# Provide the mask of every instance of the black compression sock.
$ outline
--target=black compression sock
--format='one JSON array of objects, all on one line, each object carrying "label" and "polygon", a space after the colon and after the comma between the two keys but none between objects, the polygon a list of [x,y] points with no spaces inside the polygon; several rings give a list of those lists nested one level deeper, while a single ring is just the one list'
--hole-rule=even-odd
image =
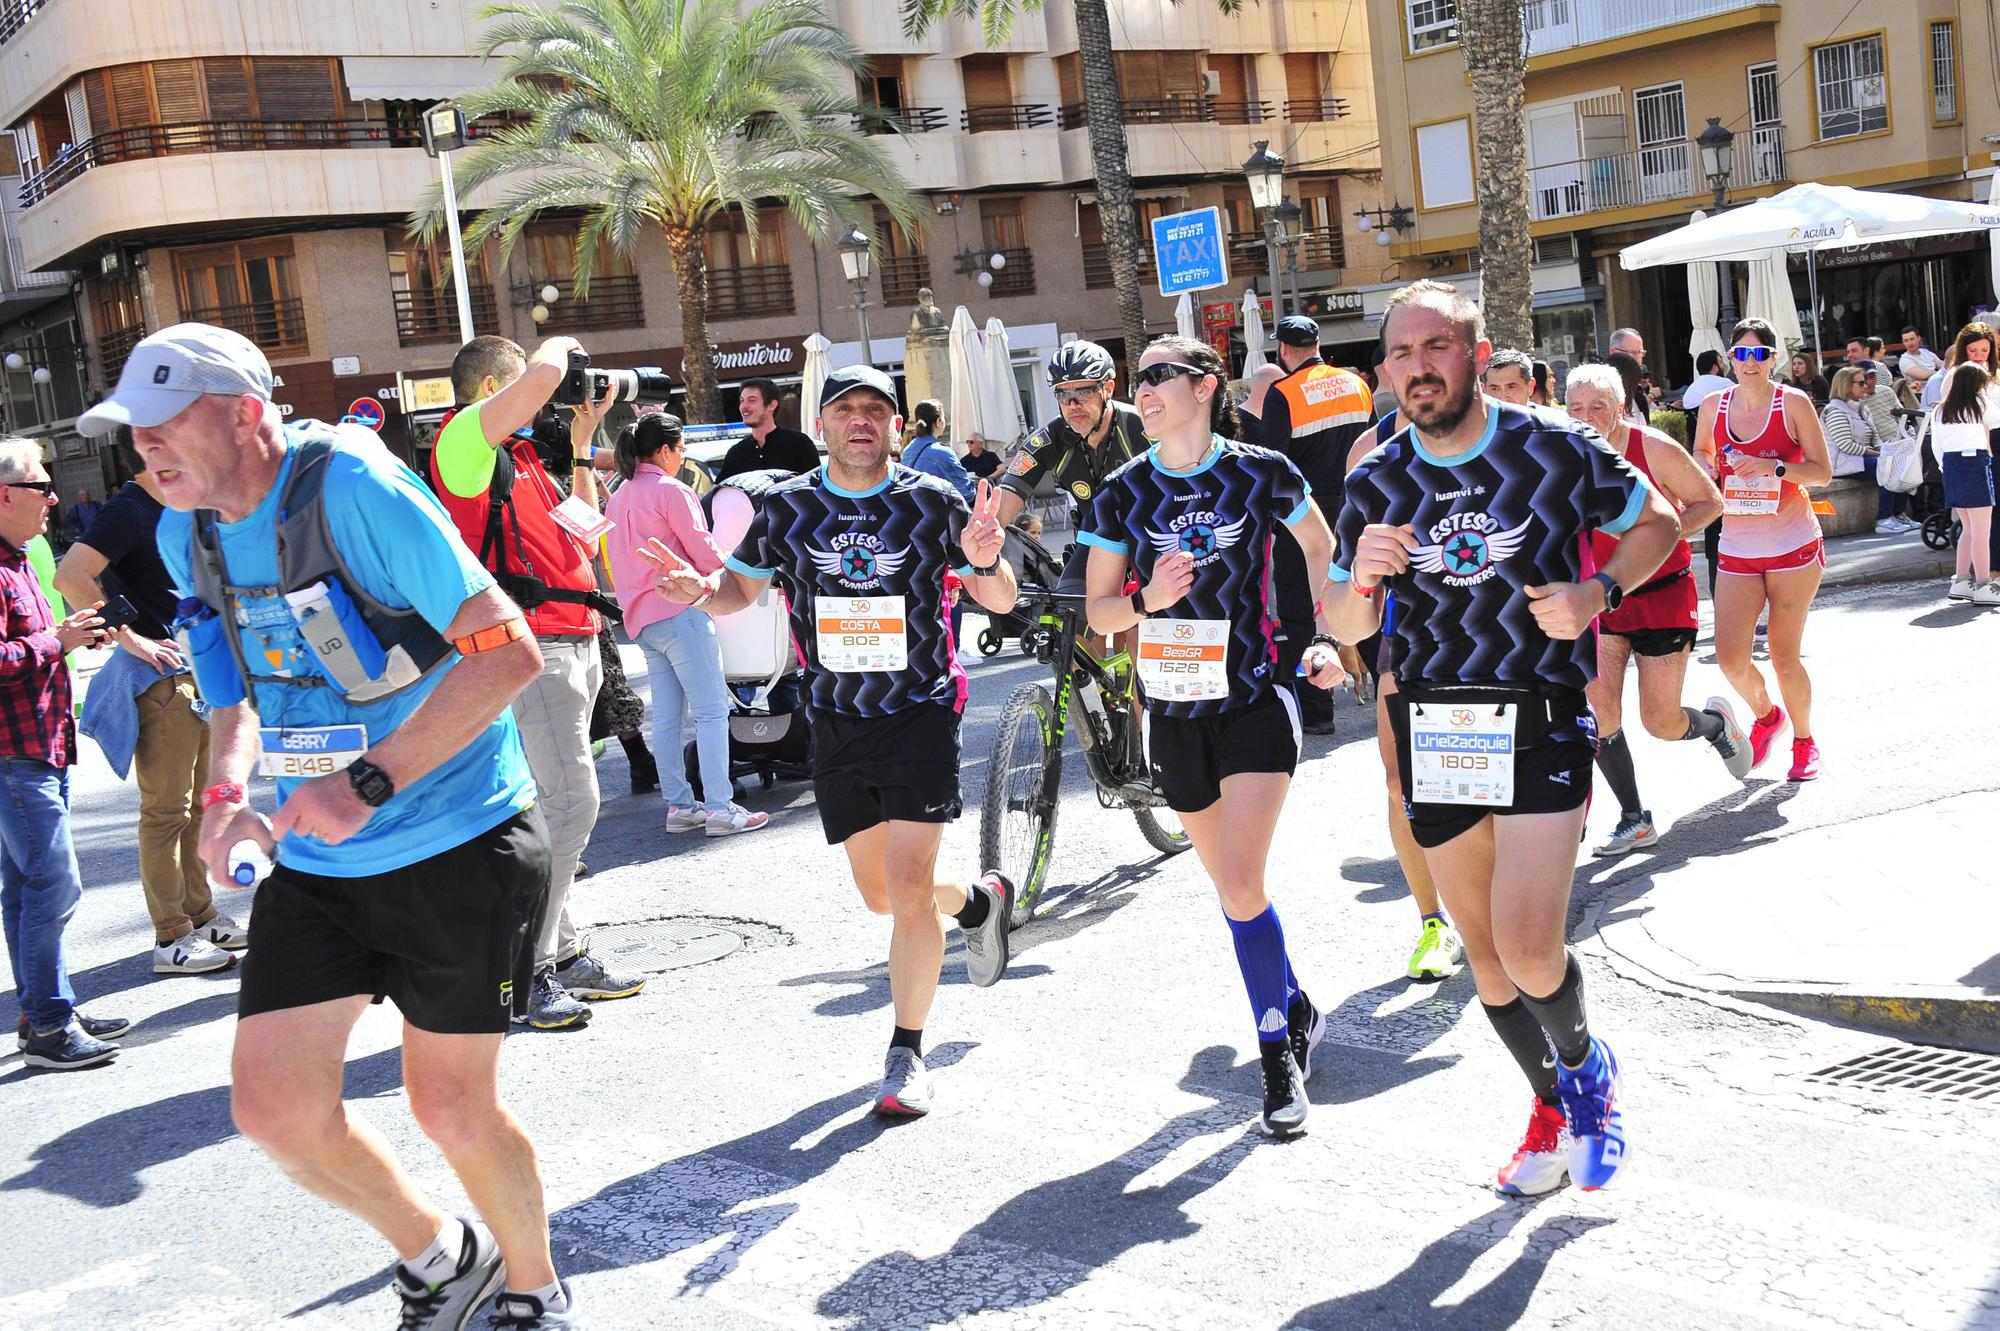
[{"label": "black compression sock", "polygon": [[1644,813],[1636,781],[1636,777],[1629,749],[1622,730],[1601,738],[1595,763],[1620,804],[1621,812],[1629,815]]},{"label": "black compression sock", "polygon": [[1688,722],[1688,732],[1681,737],[1683,741],[1699,738],[1714,743],[1724,737],[1726,729],[1724,719],[1715,712],[1682,707]]},{"label": "black compression sock", "polygon": [[893,1030],[891,1048],[906,1048],[921,1056],[922,1029],[914,1030],[897,1026]]},{"label": "black compression sock", "polygon": [[1519,998],[1535,1017],[1564,1063],[1573,1068],[1581,1066],[1588,1056],[1590,1040],[1584,1008],[1583,979],[1579,963],[1573,954],[1569,954],[1564,979],[1554,994],[1541,999],[1522,991]]},{"label": "black compression sock", "polygon": [[1501,1040],[1526,1076],[1534,1093],[1546,1104],[1556,1103],[1556,1078],[1553,1051],[1538,1020],[1518,998],[1504,1005],[1481,1004]]},{"label": "black compression sock", "polygon": [[976,929],[986,922],[991,909],[991,901],[988,894],[974,885],[966,889],[967,899],[966,905],[952,917],[962,930]]}]

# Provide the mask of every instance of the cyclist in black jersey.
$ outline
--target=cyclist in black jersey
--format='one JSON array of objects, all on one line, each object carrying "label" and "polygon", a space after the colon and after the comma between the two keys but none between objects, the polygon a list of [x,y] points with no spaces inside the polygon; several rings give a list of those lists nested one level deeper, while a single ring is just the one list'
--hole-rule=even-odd
[{"label": "cyclist in black jersey", "polygon": [[[1092,342],[1074,341],[1061,346],[1052,357],[1046,374],[1058,400],[1059,416],[1032,433],[1010,460],[1001,481],[998,515],[1003,527],[1013,524],[1045,473],[1077,507],[1079,520],[1087,517],[1089,505],[1109,474],[1146,451],[1149,444],[1136,409],[1113,400],[1116,378],[1115,362],[1104,348]],[[1065,582],[1074,577],[1081,591],[1082,560],[1079,554],[1065,574]]]}]

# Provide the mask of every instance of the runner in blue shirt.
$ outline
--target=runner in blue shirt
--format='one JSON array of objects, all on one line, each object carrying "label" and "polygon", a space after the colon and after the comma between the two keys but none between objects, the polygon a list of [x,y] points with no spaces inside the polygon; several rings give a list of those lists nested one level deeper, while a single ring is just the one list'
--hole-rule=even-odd
[{"label": "runner in blue shirt", "polygon": [[[1323,1035],[1323,1019],[1293,977],[1279,920],[1263,883],[1269,844],[1298,758],[1300,735],[1294,680],[1279,678],[1267,600],[1273,539],[1280,523],[1292,530],[1311,569],[1325,569],[1331,553],[1331,536],[1297,469],[1281,454],[1223,438],[1234,416],[1224,389],[1227,368],[1211,346],[1191,339],[1164,336],[1147,347],[1137,371],[1135,401],[1154,446],[1106,478],[1080,540],[1091,550],[1086,571],[1089,624],[1102,635],[1139,628],[1138,667],[1148,718],[1148,747],[1157,785],[1180,819],[1217,888],[1256,1021],[1265,1092],[1262,1126],[1274,1136],[1303,1131],[1313,1050]],[[1342,678],[1331,640],[1314,639],[1303,664],[1317,687],[1331,688]],[[1123,591],[1129,570],[1142,587],[1128,597]]]}]

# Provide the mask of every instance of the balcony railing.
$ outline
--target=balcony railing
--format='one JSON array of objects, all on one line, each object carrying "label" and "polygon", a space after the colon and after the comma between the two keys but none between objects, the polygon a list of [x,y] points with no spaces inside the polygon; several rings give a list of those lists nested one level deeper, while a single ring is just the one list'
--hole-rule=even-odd
[{"label": "balcony railing", "polygon": [[1773,22],[1778,18],[1779,0],[1649,0],[1643,4],[1613,4],[1600,0],[1527,0],[1524,7],[1529,53],[1532,57],[1747,10],[1765,9]]},{"label": "balcony railing", "polygon": [[0,4],[0,44],[11,40],[37,12],[47,7],[54,0],[5,0],[5,4]]},{"label": "balcony railing", "polygon": [[[1263,123],[1272,117],[1271,103],[1261,101],[1224,101],[1204,96],[1189,96],[1125,102],[1124,122],[1127,126],[1152,123],[1211,123],[1229,125],[1251,125]],[[1058,110],[1057,124],[1064,130],[1082,128],[1087,125],[1087,113],[1083,102],[1064,103]]]},{"label": "balcony railing", "polygon": [[[520,307],[540,301],[539,291],[546,285],[555,285],[561,294],[558,300],[548,304],[549,318],[538,327],[541,333],[572,332],[637,327],[644,325],[644,311],[639,278],[632,274],[606,274],[592,277],[587,298],[575,299],[570,280],[534,275],[525,283],[516,284],[512,289],[513,301]],[[475,325],[479,319],[475,306]]]},{"label": "balcony railing", "polygon": [[979,132],[1044,128],[1055,123],[1055,112],[1046,104],[968,106],[961,114],[961,127],[968,132]]},{"label": "balcony railing", "polygon": [[146,336],[148,331],[142,323],[128,327],[106,331],[98,337],[97,348],[100,368],[107,382],[115,382],[125,362],[140,340]]},{"label": "balcony railing", "polygon": [[1288,99],[1284,104],[1286,120],[1291,123],[1307,123],[1335,121],[1346,117],[1350,112],[1348,99],[1340,97],[1321,97],[1304,99]]},{"label": "balcony railing", "polygon": [[[1785,182],[1788,178],[1785,163],[1782,125],[1768,125],[1753,128],[1750,133],[1747,163],[1749,184],[1757,185]],[[1735,150],[1739,162],[1744,162],[1745,145],[1740,135]]]},{"label": "balcony railing", "polygon": [[1247,234],[1233,237],[1228,241],[1228,265],[1231,276],[1265,274],[1269,268],[1269,257],[1265,240],[1261,234]]},{"label": "balcony railing", "polygon": [[1004,256],[1005,266],[998,270],[992,270],[994,279],[989,291],[993,296],[1034,294],[1036,287],[1033,252],[1025,247],[1006,246],[996,248],[990,252]]},{"label": "balcony railing", "polygon": [[1296,244],[1296,264],[1299,272],[1316,271],[1342,268],[1345,263],[1344,238],[1338,227],[1307,229]]},{"label": "balcony railing", "polygon": [[301,298],[289,298],[207,307],[193,307],[182,311],[185,321],[207,323],[236,331],[265,351],[304,350],[308,344]]},{"label": "balcony railing", "polygon": [[917,133],[941,131],[948,127],[949,119],[943,108],[929,107],[904,107],[900,108],[883,108],[867,115],[856,117],[857,127],[866,134]]},{"label": "balcony railing", "polygon": [[901,304],[916,300],[920,290],[930,284],[930,265],[928,256],[923,254],[884,258],[880,265],[884,300],[892,304]]},{"label": "balcony railing", "polygon": [[708,273],[708,315],[714,319],[731,319],[794,314],[795,304],[790,267],[784,263],[730,268],[709,268]]},{"label": "balcony railing", "polygon": [[[1541,220],[1708,196],[1710,188],[1700,169],[1699,150],[1689,139],[1606,156],[1530,168],[1530,205],[1532,219]],[[1736,184],[1769,184],[1787,179],[1780,126],[1770,126],[1738,138]]]},{"label": "balcony railing", "polygon": [[[423,290],[404,290],[392,292],[400,345],[442,341],[458,342],[460,335],[455,292],[448,288]],[[469,284],[475,335],[493,334],[498,332],[497,297],[491,285],[482,281]]]},{"label": "balcony railing", "polygon": [[[1115,269],[1106,244],[1100,241],[1084,243],[1081,248],[1087,289],[1109,288],[1115,285]],[[1154,270],[1154,257],[1150,245],[1141,242],[1136,269],[1142,282],[1151,282]]]}]

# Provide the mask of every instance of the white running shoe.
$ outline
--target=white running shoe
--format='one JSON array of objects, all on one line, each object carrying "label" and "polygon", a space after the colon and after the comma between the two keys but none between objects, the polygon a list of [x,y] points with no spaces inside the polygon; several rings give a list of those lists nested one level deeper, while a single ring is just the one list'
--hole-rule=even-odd
[{"label": "white running shoe", "polygon": [[1909,530],[1893,518],[1885,518],[1875,522],[1873,528],[1874,534],[1902,534]]},{"label": "white running shoe", "polygon": [[1959,575],[1953,577],[1948,584],[1947,597],[1954,600],[1971,600],[1977,584],[1970,575]]},{"label": "white running shoe", "polygon": [[1737,719],[1732,705],[1721,696],[1710,696],[1703,709],[1718,716],[1724,721],[1724,735],[1721,742],[1710,742],[1724,762],[1729,774],[1739,780],[1747,778],[1752,766],[1752,751],[1746,734]]},{"label": "white running shoe", "polygon": [[225,913],[219,912],[204,924],[197,927],[196,931],[204,939],[218,948],[231,952],[245,950],[249,945],[248,929]]},{"label": "white running shoe", "polygon": [[2000,605],[2000,580],[1993,580],[1975,588],[1968,599],[1976,606],[1991,606]]},{"label": "white running shoe", "polygon": [[669,833],[680,834],[704,831],[709,815],[697,808],[686,808],[670,807],[667,811],[665,822],[665,830]]},{"label": "white running shoe", "polygon": [[760,829],[770,821],[768,812],[748,810],[739,805],[732,804],[726,809],[708,815],[705,824],[705,834],[709,837],[728,836]]},{"label": "white running shoe", "polygon": [[1547,1104],[1536,1098],[1524,1138],[1514,1154],[1498,1171],[1497,1191],[1510,1196],[1540,1196],[1559,1189],[1567,1179],[1569,1136],[1565,1117],[1560,1106]]},{"label": "white running shoe", "polygon": [[157,945],[153,953],[153,971],[157,974],[198,974],[227,969],[235,965],[236,957],[211,943],[196,930],[171,942]]},{"label": "white running shoe", "polygon": [[1593,849],[1592,856],[1602,858],[1622,856],[1638,849],[1654,847],[1659,843],[1660,837],[1648,810],[1635,814],[1622,815],[1611,837]]}]

